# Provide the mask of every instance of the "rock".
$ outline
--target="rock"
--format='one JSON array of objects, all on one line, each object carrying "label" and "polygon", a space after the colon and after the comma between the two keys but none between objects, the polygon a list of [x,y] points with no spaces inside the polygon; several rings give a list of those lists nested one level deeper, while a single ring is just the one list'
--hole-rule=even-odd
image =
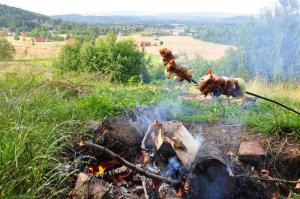
[{"label": "rock", "polygon": [[77,181],[75,187],[71,193],[70,194],[71,198],[74,199],[82,199],[87,197],[88,195],[88,198],[97,199],[102,199],[105,194],[110,190],[110,185],[104,181],[99,179],[93,178],[87,174],[83,173],[80,173],[78,176]]},{"label": "rock", "polygon": [[252,165],[258,167],[258,168],[262,167],[265,160],[266,154],[266,153],[262,147],[259,143],[254,141],[255,142],[242,142],[240,145],[239,151],[238,154],[240,161],[244,162],[246,164]]},{"label": "rock", "polygon": [[164,183],[159,187],[158,191],[159,195],[159,198],[164,199],[179,199],[179,197],[177,197],[175,189],[170,186],[170,185]]}]

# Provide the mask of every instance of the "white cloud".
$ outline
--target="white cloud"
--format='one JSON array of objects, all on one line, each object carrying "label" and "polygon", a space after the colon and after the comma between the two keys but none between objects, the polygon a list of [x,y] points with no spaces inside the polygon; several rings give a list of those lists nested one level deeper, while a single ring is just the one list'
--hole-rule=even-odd
[{"label": "white cloud", "polygon": [[0,0],[0,3],[18,7],[28,10],[49,15],[74,13],[83,14],[94,14],[106,12],[172,12],[220,12],[246,14],[256,14],[265,7],[272,6],[276,0],[162,0],[164,1],[158,0],[50,0]]}]

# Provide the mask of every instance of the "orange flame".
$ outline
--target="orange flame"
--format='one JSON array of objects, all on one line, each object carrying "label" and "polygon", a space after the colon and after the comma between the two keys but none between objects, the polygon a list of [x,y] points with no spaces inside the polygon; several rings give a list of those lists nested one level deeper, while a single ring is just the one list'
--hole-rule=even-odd
[{"label": "orange flame", "polygon": [[104,173],[106,169],[106,168],[101,165],[99,165],[95,168],[90,166],[87,168],[87,172],[91,174],[94,174],[99,175]]},{"label": "orange flame", "polygon": [[148,162],[148,158],[146,154],[143,152],[141,152],[140,158],[142,163],[144,164]]},{"label": "orange flame", "polygon": [[95,174],[99,175],[104,173],[105,169],[105,168],[100,165],[98,165],[98,172],[95,172]]}]

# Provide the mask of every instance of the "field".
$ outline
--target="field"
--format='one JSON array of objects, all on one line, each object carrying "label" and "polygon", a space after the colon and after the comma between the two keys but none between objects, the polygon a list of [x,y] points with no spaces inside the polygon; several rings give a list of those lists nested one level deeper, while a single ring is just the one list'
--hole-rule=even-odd
[{"label": "field", "polygon": [[[250,103],[244,108],[237,104],[230,104],[226,106],[226,114],[222,115],[223,110],[219,103],[214,102],[205,104],[193,99],[178,99],[178,94],[192,91],[187,84],[176,84],[171,81],[152,84],[124,84],[105,82],[100,74],[68,72],[62,73],[52,65],[53,58],[56,57],[62,43],[36,43],[32,46],[31,41],[12,41],[17,49],[17,60],[10,62],[0,63],[0,146],[0,160],[1,164],[0,173],[0,197],[9,198],[57,198],[68,194],[70,187],[64,186],[70,182],[70,174],[64,172],[64,165],[59,158],[63,144],[72,144],[85,134],[85,125],[87,121],[94,120],[98,121],[107,116],[113,116],[121,114],[123,110],[127,108],[164,102],[175,118],[185,121],[201,123],[210,123],[218,121],[239,125],[248,125],[257,133],[268,135],[287,135],[292,137],[292,143],[298,140],[300,136],[300,120],[298,116],[274,105],[258,100],[256,104]],[[254,80],[248,83],[248,90],[276,99],[296,109],[300,109],[300,84],[292,84],[266,83],[260,80]],[[202,51],[202,56],[207,59],[217,59],[223,55],[228,46],[213,44],[184,38],[162,37],[165,42],[165,46],[176,49],[185,49],[186,53],[195,55]],[[148,53],[155,55],[159,46],[150,47]],[[23,57],[25,48],[29,48],[27,55]],[[151,39],[149,38],[139,37],[139,39]]]},{"label": "field", "polygon": [[16,59],[39,59],[54,58],[58,55],[60,47],[66,43],[63,42],[32,42],[32,38],[26,37],[20,37],[20,40],[14,40],[13,37],[7,37],[8,40],[12,43],[16,50]]},{"label": "field", "polygon": [[[198,55],[207,60],[216,60],[222,58],[227,50],[231,48],[235,48],[236,47],[225,45],[212,43],[194,39],[188,36],[165,36],[154,38],[156,37],[148,37],[137,35],[133,35],[128,38],[132,38],[139,43],[142,41],[150,41],[153,46],[145,47],[145,51],[150,55],[157,56],[158,52],[161,47],[166,47],[184,54],[188,55],[188,58],[191,59]],[[159,45],[159,41],[164,41],[162,46]],[[158,46],[154,46],[155,43]],[[127,38],[129,37],[124,37]]]}]

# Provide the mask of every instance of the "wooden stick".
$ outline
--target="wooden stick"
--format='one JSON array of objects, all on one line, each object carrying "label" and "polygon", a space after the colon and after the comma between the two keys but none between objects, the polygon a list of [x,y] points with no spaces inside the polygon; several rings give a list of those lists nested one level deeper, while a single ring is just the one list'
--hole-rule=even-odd
[{"label": "wooden stick", "polygon": [[131,163],[124,159],[120,156],[108,149],[104,147],[93,143],[82,141],[81,141],[79,145],[83,147],[85,147],[89,149],[93,149],[99,151],[104,152],[110,156],[112,157],[110,158],[116,159],[122,163],[129,168],[149,178],[164,182],[173,185],[175,185],[180,183],[180,181],[174,180],[170,178],[168,178],[151,173]]},{"label": "wooden stick", "polygon": [[245,90],[246,94],[254,96],[262,99],[276,104],[284,108],[297,114],[300,115],[300,112],[285,105],[281,103],[271,99],[267,98],[251,92],[247,91],[246,92]]},{"label": "wooden stick", "polygon": [[150,134],[155,122],[155,120],[153,123],[149,124],[147,131],[142,141],[141,148],[142,150],[146,150],[146,143],[148,136],[149,138],[149,134]]},{"label": "wooden stick", "polygon": [[234,177],[247,177],[252,178],[258,180],[270,182],[275,182],[273,183],[277,182],[291,184],[295,184],[300,183],[300,179],[299,181],[293,181],[280,179],[274,178],[270,179],[256,176],[239,175],[238,175]]},{"label": "wooden stick", "polygon": [[150,198],[147,191],[147,186],[146,182],[147,184],[145,177],[143,177],[142,184],[144,192],[145,198],[148,199]]}]

